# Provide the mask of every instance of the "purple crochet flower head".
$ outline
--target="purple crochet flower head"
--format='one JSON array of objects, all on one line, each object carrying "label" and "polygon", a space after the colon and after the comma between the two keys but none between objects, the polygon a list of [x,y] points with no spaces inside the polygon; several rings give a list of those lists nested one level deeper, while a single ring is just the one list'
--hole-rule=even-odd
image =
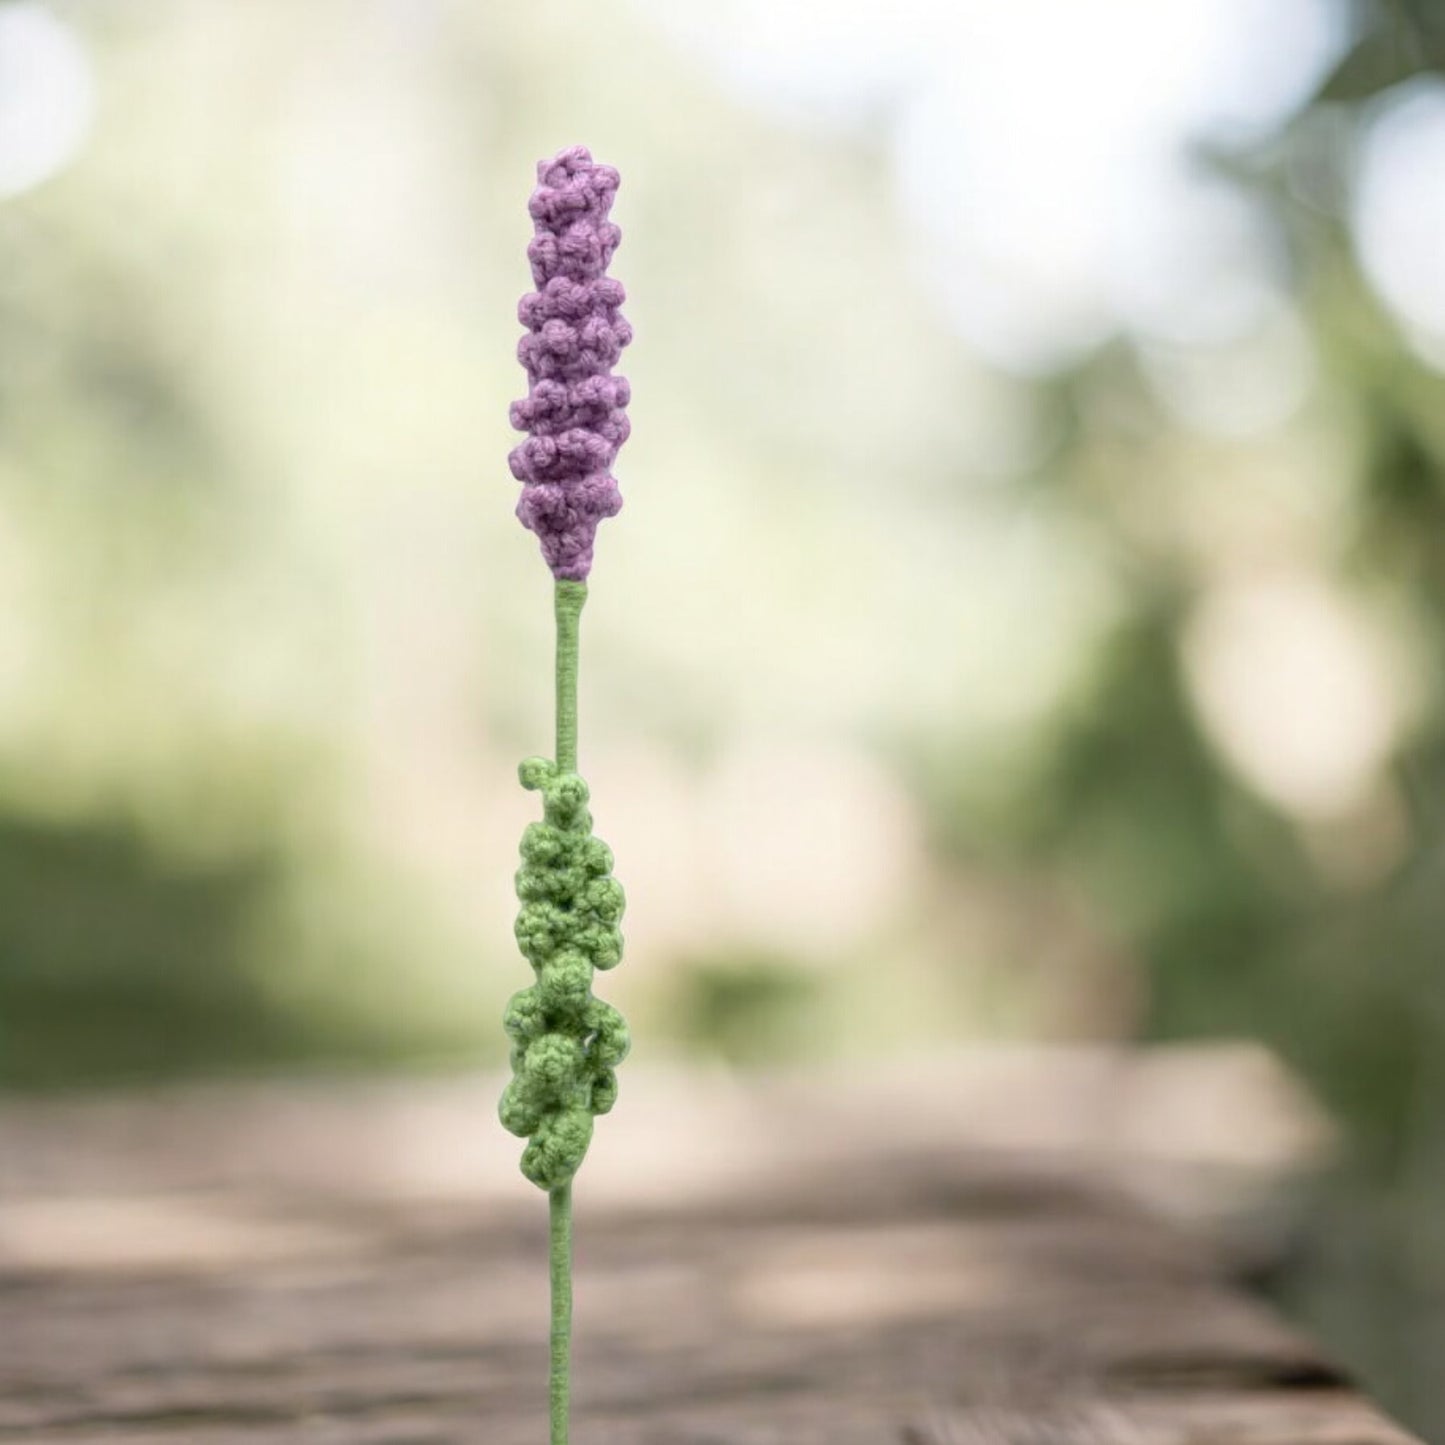
[{"label": "purple crochet flower head", "polygon": [[529,395],[511,405],[512,427],[529,434],[508,456],[512,473],[523,485],[516,515],[539,538],[545,559],[556,578],[583,581],[590,571],[597,524],[620,511],[622,498],[610,468],[630,429],[625,410],[631,394],[628,381],[610,370],[633,335],[619,308],[625,297],[622,285],[604,273],[620,240],[620,229],[607,218],[620,178],[613,168],[593,163],[589,150],[579,145],[538,164],[538,186],[528,203],[536,234],[527,249],[536,290],[521,299],[517,315],[529,332],[520,339],[517,354],[529,377]]}]

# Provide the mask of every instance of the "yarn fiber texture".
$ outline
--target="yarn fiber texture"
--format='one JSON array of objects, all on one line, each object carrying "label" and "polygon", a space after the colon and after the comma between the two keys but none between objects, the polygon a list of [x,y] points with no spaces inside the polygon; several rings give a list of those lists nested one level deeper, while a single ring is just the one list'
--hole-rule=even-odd
[{"label": "yarn fiber texture", "polygon": [[610,469],[630,430],[625,408],[630,400],[629,383],[611,370],[633,333],[619,309],[626,296],[621,283],[605,274],[622,235],[608,216],[620,179],[615,169],[594,163],[588,148],[577,146],[538,164],[538,186],[528,203],[536,232],[527,249],[536,290],[521,298],[517,317],[529,329],[519,342],[517,354],[529,378],[529,395],[511,404],[511,425],[529,435],[508,455],[513,476],[523,484],[516,515],[538,538],[545,559],[556,579],[585,580],[592,566],[597,525],[620,510],[622,497]]},{"label": "yarn fiber texture", "polygon": [[544,818],[527,826],[521,845],[522,865],[517,874],[517,892],[522,905],[516,921],[517,943],[537,974],[535,984],[512,997],[503,1021],[512,1045],[513,1078],[502,1096],[499,1113],[504,1127],[529,1141],[520,1162],[523,1175],[549,1192],[570,1181],[583,1161],[592,1137],[594,1116],[607,1113],[617,1098],[616,1067],[626,1055],[630,1043],[626,1022],[615,1008],[590,994],[593,970],[613,968],[622,957],[623,889],[611,875],[613,859],[609,847],[593,835],[586,782],[576,773],[544,758],[523,761],[518,772],[523,786],[542,793]]}]

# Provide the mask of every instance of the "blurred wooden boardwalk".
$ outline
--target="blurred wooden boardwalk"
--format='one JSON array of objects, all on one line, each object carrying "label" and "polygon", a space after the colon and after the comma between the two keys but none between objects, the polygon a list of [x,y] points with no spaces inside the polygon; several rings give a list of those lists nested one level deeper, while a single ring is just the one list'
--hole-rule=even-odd
[{"label": "blurred wooden boardwalk", "polygon": [[[1222,1279],[1205,1238],[1230,1211],[1245,1212],[1322,1144],[1318,1124],[1261,1057],[1247,1053],[1113,1055],[1087,1052],[977,1055],[907,1070],[743,1087],[721,1076],[631,1073],[578,1184],[575,1445],[1381,1445],[1405,1445],[1412,1438],[1385,1420],[1312,1346]],[[0,1103],[0,1441],[90,1445],[445,1445],[540,1445],[545,1439],[546,1206],[514,1173],[515,1145],[493,1123],[494,1079],[215,1087],[125,1097]]]}]

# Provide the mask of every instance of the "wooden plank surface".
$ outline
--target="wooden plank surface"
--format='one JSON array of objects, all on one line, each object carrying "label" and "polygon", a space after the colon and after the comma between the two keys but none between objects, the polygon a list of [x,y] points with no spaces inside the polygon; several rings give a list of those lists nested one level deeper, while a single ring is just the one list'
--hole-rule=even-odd
[{"label": "wooden plank surface", "polygon": [[[979,1055],[904,1070],[743,1086],[727,1078],[636,1071],[617,1113],[603,1122],[578,1188],[575,1445],[1065,1445],[1404,1445],[1412,1438],[1384,1420],[1310,1344],[1223,1282],[1181,1197],[1250,1198],[1322,1148],[1320,1122],[1256,1056],[1089,1055]],[[0,1440],[105,1445],[541,1443],[545,1438],[545,1201],[514,1174],[515,1145],[492,1124],[493,1078],[421,1083],[260,1086],[0,1105]],[[1200,1087],[1237,1122],[1212,1134],[1197,1102]]]}]

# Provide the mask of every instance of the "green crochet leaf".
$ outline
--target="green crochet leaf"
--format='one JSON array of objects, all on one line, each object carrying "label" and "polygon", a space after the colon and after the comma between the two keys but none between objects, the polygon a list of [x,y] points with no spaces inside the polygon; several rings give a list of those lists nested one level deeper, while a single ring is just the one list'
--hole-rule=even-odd
[{"label": "green crochet leaf", "polygon": [[593,835],[587,784],[579,775],[543,758],[530,758],[520,765],[522,786],[542,793],[544,817],[524,830],[516,889],[522,905],[514,927],[519,946],[536,973],[536,983],[513,996],[503,1018],[511,1042],[513,1074],[498,1107],[502,1124],[513,1134],[530,1139],[520,1162],[524,1176],[549,1192],[569,1182],[581,1164],[591,1140],[594,1116],[610,1111],[618,1093],[615,1069],[628,1052],[630,1038],[621,1013],[590,993],[594,970],[613,968],[623,956],[620,923],[625,903],[622,887],[611,875],[613,860],[609,847]]}]

